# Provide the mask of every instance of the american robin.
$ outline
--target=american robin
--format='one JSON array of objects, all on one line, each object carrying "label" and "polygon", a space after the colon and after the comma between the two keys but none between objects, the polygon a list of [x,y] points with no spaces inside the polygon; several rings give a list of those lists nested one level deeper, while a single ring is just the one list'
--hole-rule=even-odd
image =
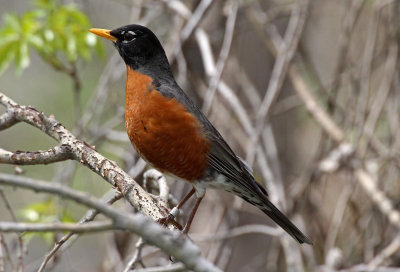
[{"label": "american robin", "polygon": [[188,230],[198,207],[205,194],[206,187],[220,188],[233,193],[260,209],[271,218],[295,239],[300,243],[312,244],[310,239],[301,232],[294,224],[269,201],[267,191],[255,181],[251,170],[244,161],[235,154],[220,134],[201,111],[194,104],[176,82],[173,76],[169,63],[162,46],[155,34],[144,26],[133,24],[120,27],[113,30],[97,29],[90,29],[91,32],[112,41],[126,64],[127,71],[125,109],[125,123],[128,136],[138,153],[153,167],[164,173],[181,179],[191,184],[193,188],[190,192],[161,222],[166,223],[174,219],[179,208],[195,193],[198,198],[184,229],[184,233]]}]

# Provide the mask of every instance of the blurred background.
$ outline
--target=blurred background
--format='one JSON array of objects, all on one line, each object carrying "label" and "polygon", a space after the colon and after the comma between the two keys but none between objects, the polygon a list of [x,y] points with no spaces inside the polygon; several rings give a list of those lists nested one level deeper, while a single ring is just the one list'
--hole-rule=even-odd
[{"label": "blurred background", "polygon": [[[235,151],[253,167],[256,179],[267,188],[271,198],[314,242],[313,246],[299,245],[275,226],[265,215],[254,207],[223,191],[208,190],[193,224],[189,236],[202,248],[204,256],[225,271],[400,271],[399,199],[400,139],[400,89],[399,58],[400,2],[387,0],[275,0],[211,1],[78,0],[57,2],[82,12],[88,19],[88,23],[79,16],[78,21],[84,26],[111,29],[131,23],[145,24],[159,37],[173,68],[176,80],[208,117]],[[32,106],[55,118],[81,139],[95,146],[100,153],[115,161],[140,183],[147,166],[137,155],[126,137],[123,123],[125,76],[125,66],[110,42],[98,39],[83,33],[74,45],[53,51],[29,45],[24,58],[16,54],[6,67],[6,51],[1,49],[5,36],[0,37],[0,90],[20,104]],[[59,253],[57,258],[46,267],[50,271],[121,271],[135,252],[136,237],[118,231],[81,236]],[[20,221],[79,220],[86,211],[84,207],[46,195],[4,187],[3,191]],[[112,189],[101,178],[77,163],[68,161],[49,165],[23,166],[0,165],[0,172],[11,173],[22,171],[25,176],[64,184],[90,193],[100,198]],[[22,150],[26,151],[45,150],[57,144],[52,139],[26,124],[19,124],[0,133],[0,147],[11,151]],[[24,271],[37,271],[46,253],[62,235],[33,235],[24,235],[26,251],[23,255]],[[6,27],[9,13],[20,15],[55,1],[0,1],[1,27]],[[146,244],[141,251],[142,259],[136,267],[167,265],[169,257]],[[18,240],[15,235],[5,234],[4,239],[9,248],[11,259],[7,261],[6,271],[12,271],[17,262]],[[178,200],[191,189],[187,184],[168,178],[171,194]],[[0,221],[11,221],[9,210],[0,202]],[[132,213],[132,208],[121,199],[116,205]],[[180,222],[184,222],[192,204],[186,207]],[[59,16],[46,23],[57,24]],[[76,47],[87,48],[87,52],[78,52]]]}]

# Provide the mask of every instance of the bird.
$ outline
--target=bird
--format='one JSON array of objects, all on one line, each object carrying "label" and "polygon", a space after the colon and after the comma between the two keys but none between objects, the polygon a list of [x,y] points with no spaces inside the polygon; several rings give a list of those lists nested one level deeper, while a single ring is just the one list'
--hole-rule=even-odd
[{"label": "bird", "polygon": [[162,45],[154,33],[146,27],[138,24],[129,24],[112,30],[96,28],[88,29],[92,33],[112,41],[126,65],[125,116],[125,124],[128,137],[139,155],[151,166],[165,174],[187,182],[192,185],[192,189],[169,213],[166,217],[159,220],[163,225],[173,222],[183,204],[195,194],[197,199],[184,228],[183,232],[187,234],[195,214],[205,194],[207,188],[223,189],[240,197],[249,203],[257,207],[274,221],[298,242],[312,244],[311,240],[296,227],[277,207],[270,202],[267,192],[260,184],[256,182],[251,169],[244,160],[237,156],[214,126],[175,81],[170,65]]}]

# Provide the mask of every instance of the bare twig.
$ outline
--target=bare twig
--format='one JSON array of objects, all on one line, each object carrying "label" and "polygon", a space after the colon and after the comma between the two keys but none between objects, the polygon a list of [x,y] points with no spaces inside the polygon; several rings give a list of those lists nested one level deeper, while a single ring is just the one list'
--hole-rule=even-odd
[{"label": "bare twig", "polygon": [[367,171],[361,168],[355,169],[355,174],[359,182],[367,193],[373,202],[377,205],[380,210],[389,220],[389,222],[398,228],[400,228],[400,212],[394,208],[392,201],[386,196],[384,192],[379,189],[376,182]]},{"label": "bare twig", "polygon": [[378,254],[370,261],[368,262],[367,266],[371,268],[372,269],[376,269],[381,265],[389,258],[393,255],[399,252],[400,246],[400,235],[397,235],[388,246],[387,246]]},{"label": "bare twig", "polygon": [[239,6],[238,1],[234,0],[227,3],[230,9],[228,13],[229,15],[226,24],[226,29],[223,42],[217,63],[215,73],[210,79],[209,87],[206,93],[202,108],[203,112],[207,115],[211,107],[212,102],[222,74],[224,68],[228,57],[231,46],[236,20],[237,11]]},{"label": "bare twig", "polygon": [[[245,109],[237,96],[231,88],[221,79],[218,86],[218,90],[223,97],[228,101],[231,107],[235,112],[239,119],[241,124],[247,133],[250,135],[253,131],[250,120],[247,114]],[[216,69],[214,58],[212,53],[211,46],[207,33],[202,29],[198,28],[195,33],[196,40],[199,46],[203,62],[203,66],[208,76],[210,77],[215,73]]]},{"label": "bare twig", "polygon": [[187,271],[185,267],[182,263],[174,263],[176,264],[172,264],[164,266],[151,267],[139,269],[136,269],[135,272],[174,272]]},{"label": "bare twig", "polygon": [[135,268],[135,264],[139,262],[141,258],[141,254],[144,243],[143,238],[142,240],[141,236],[135,245],[135,252],[134,254],[127,264],[123,272],[129,272],[130,270]]},{"label": "bare twig", "polygon": [[51,232],[72,231],[76,233],[97,232],[103,231],[110,230],[114,228],[114,224],[109,221],[104,222],[91,222],[83,224],[63,223],[56,222],[52,223],[26,223],[4,222],[0,222],[0,231],[5,232]]},{"label": "bare twig", "polygon": [[244,225],[246,226],[237,227],[233,229],[222,232],[209,235],[192,235],[193,239],[198,242],[205,242],[223,240],[228,239],[235,238],[239,236],[251,234],[262,234],[270,236],[279,236],[283,234],[283,231],[279,229],[263,225]]},{"label": "bare twig", "polygon": [[[164,206],[168,206],[169,191],[170,191],[165,177],[162,173],[155,169],[149,169],[143,174],[144,180],[147,184],[152,180],[156,181],[158,183],[159,189],[159,193],[160,201],[162,201]],[[146,185],[143,186],[146,187]]]},{"label": "bare twig", "polygon": [[0,232],[0,246],[2,250],[4,250],[2,257],[3,261],[6,260],[8,261],[12,270],[16,269],[13,261],[10,255],[10,252],[5,240],[4,234]]},{"label": "bare twig", "polygon": [[360,113],[360,114],[356,116],[356,125],[359,127],[358,132],[356,139],[357,143],[359,141],[362,134],[364,122],[365,115],[367,108],[369,98],[370,90],[370,85],[372,68],[373,54],[375,47],[376,43],[376,39],[378,28],[378,23],[380,15],[380,10],[375,8],[373,15],[370,19],[368,35],[363,54],[361,69],[360,88],[360,94],[357,103],[357,107],[356,111]]},{"label": "bare twig", "polygon": [[[22,233],[21,232],[16,234],[18,242],[18,247],[17,260],[18,258],[17,269],[19,271],[23,271],[24,269],[23,261],[24,245],[22,237]],[[12,208],[2,188],[0,188],[0,195],[3,200],[4,203],[6,208],[11,216],[13,222],[17,223],[18,221]]]},{"label": "bare twig", "polygon": [[[318,103],[311,93],[309,93],[305,84],[305,83],[299,75],[297,70],[293,67],[291,69],[291,78],[296,88],[295,87],[296,92],[303,101],[307,109],[317,122],[334,141],[340,144],[352,145],[345,140],[343,131],[323,109]],[[376,185],[376,181],[372,178],[370,174],[361,167],[357,166],[355,172],[357,179],[364,188],[370,197],[385,215],[389,218],[390,222],[400,228],[400,213],[392,207],[394,206],[387,197]]]},{"label": "bare twig", "polygon": [[295,9],[293,9],[291,18],[288,25],[283,42],[282,42],[278,48],[278,53],[276,57],[276,61],[273,69],[269,84],[264,97],[257,114],[256,126],[256,130],[253,135],[252,133],[246,160],[252,166],[253,164],[256,152],[256,144],[262,131],[264,130],[265,120],[273,103],[278,95],[284,80],[286,76],[286,72],[294,55],[303,30],[306,19],[308,4],[308,0],[302,0]]},{"label": "bare twig", "polygon": [[190,36],[195,28],[203,17],[202,17],[213,1],[211,0],[201,0],[196,9],[193,13],[191,17],[189,17],[189,19],[187,23],[181,32],[180,37],[176,46],[172,54],[169,58],[171,63],[172,63],[179,53],[181,51],[182,45]]},{"label": "bare twig", "polygon": [[3,251],[3,247],[4,243],[3,239],[4,237],[2,233],[0,233],[0,272],[4,272],[5,270],[5,260],[4,262],[5,257]]},{"label": "bare twig", "polygon": [[376,125],[378,119],[383,109],[386,100],[389,94],[392,84],[396,70],[396,66],[398,62],[398,45],[397,41],[391,43],[385,64],[385,68],[384,75],[381,82],[381,85],[374,98],[371,107],[371,111],[368,116],[367,120],[365,121],[364,132],[367,138],[370,139],[372,135]]},{"label": "bare twig", "polygon": [[[50,260],[56,253],[75,233],[76,232],[70,232],[62,237],[55,245],[51,251],[47,254],[46,255],[38,271],[39,272],[44,271],[45,268],[47,264]],[[99,211],[95,210],[90,210],[79,222],[79,224],[81,224],[92,221],[99,213]],[[117,192],[118,193],[115,193],[113,197],[106,201],[106,204],[112,204],[123,197],[121,193]]]}]

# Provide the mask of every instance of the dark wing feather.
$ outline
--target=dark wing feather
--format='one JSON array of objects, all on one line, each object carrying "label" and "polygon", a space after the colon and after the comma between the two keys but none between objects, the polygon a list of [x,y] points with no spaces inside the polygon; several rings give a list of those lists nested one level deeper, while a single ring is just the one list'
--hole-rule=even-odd
[{"label": "dark wing feather", "polygon": [[[267,199],[267,193],[264,188],[255,181],[247,166],[242,161],[239,157],[236,156],[225,142],[217,141],[219,142],[213,142],[215,147],[211,149],[210,160],[210,167],[227,177],[239,191],[238,195],[251,204],[255,205],[271,218],[295,239],[300,243],[305,243],[312,244],[311,240],[305,235],[275,206]],[[228,156],[230,160],[224,159]],[[227,147],[226,149],[222,149],[223,147]]]},{"label": "dark wing feather", "polygon": [[255,181],[250,169],[231,149],[219,133],[199,109],[193,103],[175,82],[175,86],[169,82],[169,84],[157,84],[156,89],[164,94],[164,96],[176,99],[186,107],[190,113],[194,115],[202,124],[206,135],[211,143],[211,148],[209,156],[209,164],[212,171],[221,174],[227,178],[231,184],[230,189],[245,200],[261,209],[266,214],[278,224],[294,238],[300,243],[304,243],[312,244],[309,238],[304,235],[294,224],[271,203],[268,199],[266,190]]}]

